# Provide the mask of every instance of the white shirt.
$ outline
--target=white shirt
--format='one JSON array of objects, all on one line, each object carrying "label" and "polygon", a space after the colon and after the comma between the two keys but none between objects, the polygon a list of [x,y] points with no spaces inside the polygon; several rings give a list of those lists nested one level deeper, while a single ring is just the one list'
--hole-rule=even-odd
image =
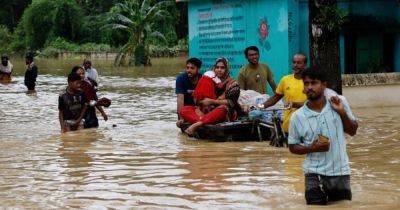
[{"label": "white shirt", "polygon": [[0,71],[1,73],[5,73],[10,74],[12,72],[13,66],[10,62],[11,61],[8,61],[8,65],[6,66],[2,66],[4,65],[0,64]]},{"label": "white shirt", "polygon": [[98,73],[96,69],[92,68],[88,69],[86,69],[85,72],[85,77],[89,78],[97,82],[95,83],[98,83]]}]

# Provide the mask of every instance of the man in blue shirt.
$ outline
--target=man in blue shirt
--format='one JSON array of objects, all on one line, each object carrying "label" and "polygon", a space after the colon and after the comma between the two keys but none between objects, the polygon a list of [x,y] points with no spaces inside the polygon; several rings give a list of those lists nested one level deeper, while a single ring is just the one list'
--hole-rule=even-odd
[{"label": "man in blue shirt", "polygon": [[177,105],[177,111],[179,119],[178,119],[177,123],[176,123],[178,127],[181,127],[183,123],[183,119],[179,116],[179,112],[182,107],[188,105],[195,105],[195,103],[192,94],[199,80],[202,75],[200,74],[199,73],[202,63],[198,58],[191,58],[186,61],[186,71],[177,76],[176,83]]},{"label": "man in blue shirt", "polygon": [[314,69],[307,69],[302,75],[304,86],[304,91],[307,96],[307,100],[304,106],[297,110],[292,116],[290,121],[288,142],[290,151],[295,154],[307,154],[303,166],[303,170],[305,174],[305,197],[308,204],[326,205],[329,201],[347,200],[351,200],[352,197],[350,185],[350,171],[349,162],[346,150],[345,132],[352,136],[356,134],[358,124],[347,102],[343,97],[337,96],[333,96],[328,100],[324,94],[326,87],[326,80],[325,76],[321,71]]}]

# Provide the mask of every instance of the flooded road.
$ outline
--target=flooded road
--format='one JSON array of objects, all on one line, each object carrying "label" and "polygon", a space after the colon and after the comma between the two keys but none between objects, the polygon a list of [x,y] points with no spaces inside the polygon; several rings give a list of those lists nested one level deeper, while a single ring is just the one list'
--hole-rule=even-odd
[{"label": "flooded road", "polygon": [[[65,88],[67,71],[79,61],[57,63],[38,61],[40,73],[36,95],[26,95],[23,83],[22,70],[17,70],[12,83],[0,86],[0,207],[30,208],[37,209],[70,208],[101,209],[109,208],[126,209],[131,208],[156,209],[305,209],[304,186],[301,164],[304,157],[290,154],[286,148],[270,148],[266,142],[236,142],[218,143],[194,140],[181,134],[175,126],[176,114],[174,87],[176,74],[183,68],[183,59],[175,59],[164,65],[165,60],[156,60],[154,68],[144,69],[112,68],[109,64],[93,61],[100,74],[100,97],[109,97],[113,103],[106,111],[109,115],[109,121],[104,122],[99,114],[100,128],[60,134],[57,105],[58,93]],[[337,203],[324,209],[395,209],[400,207],[400,108],[353,109],[360,121],[359,133],[353,138],[348,137],[348,148],[352,171],[351,178],[354,201]],[[22,64],[17,63],[16,68],[23,68]]]}]

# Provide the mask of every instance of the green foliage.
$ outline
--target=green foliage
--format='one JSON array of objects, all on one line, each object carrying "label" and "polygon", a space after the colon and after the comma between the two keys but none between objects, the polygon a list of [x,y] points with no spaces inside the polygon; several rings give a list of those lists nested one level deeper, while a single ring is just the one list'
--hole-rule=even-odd
[{"label": "green foliage", "polygon": [[149,44],[160,46],[165,46],[172,47],[176,45],[178,41],[178,37],[176,31],[176,26],[178,18],[179,11],[177,9],[176,4],[171,4],[164,7],[167,12],[169,14],[165,16],[160,18],[157,18],[152,26],[153,29],[155,29],[165,36],[165,41],[160,41],[159,39],[151,37],[148,39]]},{"label": "green foliage", "polygon": [[320,12],[318,16],[316,16],[316,23],[320,26],[327,29],[329,32],[334,33],[339,33],[340,30],[343,24],[347,21],[348,13],[348,12],[339,8],[335,5],[325,5],[320,7]]},{"label": "green foliage", "polygon": [[[136,51],[139,63],[145,60],[150,63],[148,58],[142,56],[172,56],[180,53],[185,46],[181,45],[182,41],[178,41],[177,29],[179,31],[181,14],[185,6],[181,4],[176,5],[172,0],[163,1],[155,0],[13,0],[11,1],[2,1],[0,9],[0,26],[0,41],[0,51],[10,53],[19,53],[23,54],[28,51],[38,51],[43,55],[56,56],[62,51],[76,52],[80,51],[103,52],[119,48],[120,55],[117,63],[129,63],[134,64],[136,47],[142,44],[141,50]],[[142,49],[146,52],[139,53]]]},{"label": "green foliage", "polygon": [[26,47],[33,50],[37,50],[44,46],[45,43],[50,41],[56,37],[63,37],[72,41],[78,41],[80,37],[83,17],[83,13],[74,0],[36,0],[26,9],[23,16],[18,30],[22,31],[25,36],[19,38],[25,38]]},{"label": "green foliage", "polygon": [[80,46],[80,51],[83,52],[110,52],[112,50],[110,46],[111,45],[105,44],[90,43],[86,43]]},{"label": "green foliage", "polygon": [[57,49],[61,51],[70,51],[74,52],[79,50],[79,45],[72,43],[66,40],[65,38],[57,37],[52,41],[46,44],[46,47],[51,47]]},{"label": "green foliage", "polygon": [[12,30],[17,26],[22,15],[27,6],[31,3],[31,0],[2,0],[0,3],[1,7],[0,8],[0,25],[4,25],[8,27],[9,30]]},{"label": "green foliage", "polygon": [[10,50],[8,46],[12,39],[12,35],[8,28],[6,26],[2,25],[0,25],[0,54],[6,53],[10,53]]},{"label": "green foliage", "polygon": [[154,45],[150,45],[149,49],[150,49],[149,53],[151,57],[176,57],[188,51],[188,43],[187,39],[182,39],[178,41],[178,45],[172,46],[174,47],[160,46]]},{"label": "green foliage", "polygon": [[[127,0],[122,3],[118,4],[110,10],[110,23],[108,26],[114,29],[120,30],[128,34],[129,38],[120,49],[120,56],[117,57],[116,61],[116,65],[119,65],[124,62],[124,58],[129,58],[130,61],[133,59],[139,59],[135,62],[128,62],[138,64],[146,60],[141,57],[135,58],[135,54],[139,55],[141,50],[145,50],[144,55],[148,54],[149,48],[148,38],[157,38],[163,41],[166,41],[164,34],[155,29],[154,25],[158,19],[167,17],[170,14],[163,8],[166,6],[174,2],[172,1],[163,1],[155,3],[149,0]],[[150,64],[150,60],[148,59],[144,65]],[[140,45],[140,49],[136,50]]]},{"label": "green foliage", "polygon": [[[69,40],[74,41],[78,41],[80,37],[84,17],[82,9],[78,6],[74,0],[55,0],[51,1],[56,4],[53,18],[52,26],[53,37],[63,37]],[[45,0],[44,2],[48,2],[50,0]]]},{"label": "green foliage", "polygon": [[57,57],[60,52],[75,52],[79,53],[86,52],[107,52],[111,51],[111,47],[109,45],[105,44],[87,43],[80,45],[70,42],[64,38],[58,37],[52,41],[46,44],[46,46],[42,51],[41,49],[40,55],[44,57]]},{"label": "green foliage", "polygon": [[13,53],[24,53],[26,50],[27,42],[26,44],[25,32],[23,31],[22,22],[20,22],[13,34],[13,38],[11,42],[9,47]]},{"label": "green foliage", "polygon": [[138,45],[135,49],[134,53],[134,57],[131,57],[130,64],[133,62],[134,62],[135,66],[144,66],[149,64],[149,59],[148,52],[146,50],[144,45]]}]

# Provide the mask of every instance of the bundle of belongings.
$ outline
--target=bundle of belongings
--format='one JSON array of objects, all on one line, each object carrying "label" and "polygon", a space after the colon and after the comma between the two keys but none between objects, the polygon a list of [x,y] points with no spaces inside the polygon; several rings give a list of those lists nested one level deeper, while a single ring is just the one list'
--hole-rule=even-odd
[{"label": "bundle of belongings", "polygon": [[241,90],[240,92],[240,96],[238,100],[238,102],[243,109],[246,110],[250,110],[248,116],[249,120],[253,121],[254,120],[259,120],[263,122],[272,122],[274,115],[274,110],[279,118],[282,120],[283,117],[283,113],[282,109],[284,108],[284,104],[282,100],[281,100],[273,106],[269,107],[265,109],[258,108],[260,104],[262,104],[266,101],[267,101],[270,96],[267,94],[262,94],[252,90]]}]

